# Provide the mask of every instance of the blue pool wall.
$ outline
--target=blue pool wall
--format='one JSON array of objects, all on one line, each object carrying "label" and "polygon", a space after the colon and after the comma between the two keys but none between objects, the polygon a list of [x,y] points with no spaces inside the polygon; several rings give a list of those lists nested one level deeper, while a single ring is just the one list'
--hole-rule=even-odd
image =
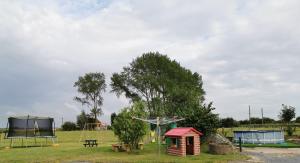
[{"label": "blue pool wall", "polygon": [[279,144],[284,143],[284,132],[280,130],[252,130],[248,131],[234,131],[234,142],[237,143],[239,142],[239,137],[241,137],[242,144]]}]

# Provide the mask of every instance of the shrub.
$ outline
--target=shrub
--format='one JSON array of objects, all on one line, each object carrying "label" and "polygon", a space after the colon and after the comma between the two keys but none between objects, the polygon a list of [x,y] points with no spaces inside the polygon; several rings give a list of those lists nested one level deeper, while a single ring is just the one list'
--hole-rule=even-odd
[{"label": "shrub", "polygon": [[134,149],[138,149],[138,143],[142,140],[144,135],[146,135],[147,130],[147,126],[144,122],[139,120],[133,119],[134,116],[139,117],[145,117],[144,106],[141,102],[137,102],[139,103],[134,103],[133,107],[125,108],[115,117],[114,122],[112,125],[112,128],[115,134],[123,144],[128,144],[130,150]]},{"label": "shrub", "polygon": [[76,124],[73,122],[65,122],[62,126],[62,130],[65,131],[69,131],[76,130]]},{"label": "shrub", "polygon": [[220,124],[221,122],[221,127],[226,127],[224,128],[233,127],[237,127],[239,125],[237,121],[230,117],[226,118],[221,119]]},{"label": "shrub", "polygon": [[198,130],[204,134],[201,138],[203,141],[204,139],[212,134],[216,133],[217,128],[220,126],[220,122],[219,119],[218,114],[214,114],[213,111],[215,109],[212,105],[212,103],[207,104],[209,105],[195,106],[194,108],[186,109],[184,114],[183,114],[179,117],[184,117],[185,119],[184,121],[180,121],[178,122],[178,126],[187,127],[192,127]]}]

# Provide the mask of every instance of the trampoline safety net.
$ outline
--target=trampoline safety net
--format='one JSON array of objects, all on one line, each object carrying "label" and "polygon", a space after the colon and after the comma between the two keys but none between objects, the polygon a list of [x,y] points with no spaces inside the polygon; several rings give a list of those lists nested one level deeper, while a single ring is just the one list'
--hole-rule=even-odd
[{"label": "trampoline safety net", "polygon": [[55,137],[55,131],[54,120],[53,118],[45,117],[38,117],[26,116],[24,117],[9,117],[8,120],[6,138],[23,137],[29,138],[32,137]]}]

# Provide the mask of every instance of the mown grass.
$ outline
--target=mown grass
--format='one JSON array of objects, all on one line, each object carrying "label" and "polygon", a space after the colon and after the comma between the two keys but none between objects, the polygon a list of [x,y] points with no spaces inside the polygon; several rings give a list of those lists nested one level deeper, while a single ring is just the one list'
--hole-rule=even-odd
[{"label": "mown grass", "polygon": [[[227,162],[230,160],[242,160],[248,157],[237,153],[228,155],[214,155],[207,153],[207,146],[203,145],[201,147],[201,156],[190,156],[184,157],[172,156],[165,154],[165,148],[163,145],[160,157],[157,152],[157,144],[149,144],[145,145],[144,150],[136,151],[130,153],[122,152],[113,152],[110,145],[118,142],[112,131],[88,131],[86,138],[97,138],[99,142],[99,147],[89,148],[83,147],[82,142],[79,142],[81,131],[73,131],[67,132],[59,131],[57,134],[58,142],[59,146],[52,146],[49,140],[47,145],[44,139],[37,139],[37,147],[19,148],[6,148],[9,144],[9,140],[5,140],[1,139],[0,144],[0,162],[49,162],[65,162],[80,161],[103,162],[175,162]],[[34,139],[27,139],[27,146],[35,146]],[[21,146],[21,140],[16,140],[13,146]]]}]

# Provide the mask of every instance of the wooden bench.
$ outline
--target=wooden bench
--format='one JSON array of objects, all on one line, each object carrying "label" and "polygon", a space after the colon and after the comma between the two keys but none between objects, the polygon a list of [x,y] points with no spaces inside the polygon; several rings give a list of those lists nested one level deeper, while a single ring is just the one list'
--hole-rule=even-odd
[{"label": "wooden bench", "polygon": [[90,147],[96,146],[97,148],[98,145],[97,140],[93,139],[87,139],[86,141],[85,139],[85,144],[83,144],[86,148],[87,146]]}]

